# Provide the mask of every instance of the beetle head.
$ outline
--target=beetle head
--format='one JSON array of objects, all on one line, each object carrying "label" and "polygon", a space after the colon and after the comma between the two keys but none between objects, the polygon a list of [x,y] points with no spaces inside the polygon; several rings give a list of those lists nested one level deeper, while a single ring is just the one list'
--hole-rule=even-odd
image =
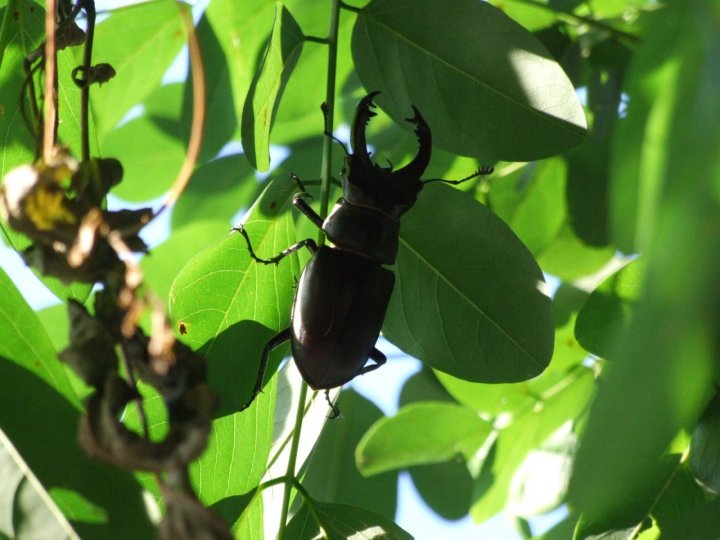
[{"label": "beetle head", "polygon": [[413,106],[414,116],[406,121],[415,125],[415,132],[420,146],[415,158],[405,166],[395,171],[390,167],[382,168],[371,159],[367,147],[365,132],[369,120],[377,114],[369,107],[374,106],[373,99],[380,92],[372,92],[362,99],[357,107],[351,130],[351,142],[353,153],[346,157],[343,179],[344,198],[353,204],[377,209],[396,219],[413,206],[423,185],[420,178],[428,165],[431,156],[432,140],[430,129],[418,110]]}]

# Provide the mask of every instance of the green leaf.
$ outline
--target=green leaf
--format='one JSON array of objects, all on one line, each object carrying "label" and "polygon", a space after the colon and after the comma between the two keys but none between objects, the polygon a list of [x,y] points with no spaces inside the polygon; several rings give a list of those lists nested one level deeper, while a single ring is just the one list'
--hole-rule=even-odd
[{"label": "green leaf", "polygon": [[[80,403],[52,346],[38,319],[4,272],[0,271],[0,296],[3,300],[0,310],[0,427],[32,473],[52,496],[56,504],[72,517],[75,530],[81,538],[143,538],[153,534],[142,499],[140,487],[130,473],[94,463],[81,453],[77,443],[77,431]],[[4,478],[0,478],[0,493],[5,489]],[[106,516],[98,523],[98,513]],[[48,459],[48,450],[52,449],[52,459]],[[107,527],[107,523],[113,523],[112,530]],[[82,505],[78,501],[91,501]]]},{"label": "green leaf", "polygon": [[[317,538],[339,539],[344,538],[381,538],[391,540],[411,540],[412,536],[391,521],[375,513],[365,509],[347,505],[322,503],[314,500],[310,502],[306,500],[303,506],[290,522],[286,530],[286,537],[296,540],[311,540]],[[308,510],[309,503],[313,506],[315,516]],[[315,522],[316,516],[321,522]]]},{"label": "green leaf", "polygon": [[[579,450],[571,484],[571,502],[590,519],[622,508],[628,500],[647,490],[658,462],[679,432],[693,428],[714,392],[713,386],[718,377],[717,347],[720,324],[717,308],[718,288],[714,270],[720,265],[720,213],[716,150],[720,144],[720,135],[715,127],[720,123],[720,108],[712,93],[720,69],[709,51],[720,45],[718,21],[714,15],[717,3],[696,1],[670,4],[656,13],[643,43],[645,62],[634,66],[641,74],[652,67],[653,73],[675,73],[657,92],[658,107],[662,104],[662,141],[651,142],[650,134],[640,143],[652,146],[653,151],[643,156],[640,165],[655,185],[664,187],[657,195],[653,234],[648,238],[647,273],[644,289],[626,338],[616,342],[616,360],[606,366]],[[667,49],[669,27],[677,41],[672,49]]]},{"label": "green leaf", "polygon": [[[636,538],[639,531],[649,530],[651,525],[655,529],[659,529],[664,540],[664,528],[684,519],[686,514],[705,503],[704,493],[694,480],[681,456],[675,454],[666,457],[655,464],[651,480],[642,492],[636,492],[633,498],[625,501],[623,505],[601,515],[592,517],[583,514],[578,522],[574,537],[576,540],[602,538]],[[690,535],[686,538],[711,538]]]},{"label": "green leaf", "polygon": [[97,25],[94,38],[93,61],[111,64],[118,74],[106,84],[92,87],[91,102],[99,135],[103,136],[116,125],[134,105],[141,103],[160,83],[165,73],[185,43],[185,33],[176,1],[158,0],[113,10],[110,16]]},{"label": "green leaf", "polygon": [[[202,501],[212,504],[227,497],[241,495],[257,484],[264,473],[273,431],[274,390],[275,378],[270,378],[281,357],[275,355],[268,369],[266,393],[260,394],[249,409],[239,413],[240,407],[249,399],[257,377],[262,350],[269,338],[288,325],[294,285],[293,275],[300,275],[293,257],[277,266],[266,267],[251,260],[244,239],[237,233],[232,233],[212,244],[189,262],[177,276],[170,292],[170,313],[181,329],[181,339],[207,357],[209,368],[209,384],[220,395],[220,406],[207,450],[193,469]],[[245,225],[259,256],[273,256],[294,242],[294,230],[287,203],[295,190],[295,183],[285,180],[270,185],[253,208]]]},{"label": "green leaf", "polygon": [[243,108],[241,133],[244,151],[247,158],[253,167],[261,171],[267,171],[270,165],[269,146],[269,138],[276,111],[287,81],[291,75],[302,49],[304,38],[302,31],[293,17],[281,2],[276,2],[275,20],[270,40],[261,63],[252,82]]},{"label": "green leaf", "polygon": [[436,372],[436,376],[447,391],[460,403],[479,414],[483,418],[490,421],[505,413],[513,414],[528,409],[535,401],[526,383],[502,384],[486,384],[476,383],[459,379],[441,372]]},{"label": "green leaf", "polygon": [[612,247],[597,248],[586,245],[576,236],[569,224],[565,223],[557,237],[538,256],[538,262],[544,271],[565,281],[572,281],[591,274],[599,270],[612,259],[615,251]]},{"label": "green leaf", "polygon": [[457,520],[467,516],[472,498],[473,486],[473,481],[465,461],[460,459],[454,459],[446,462],[414,466],[408,468],[414,485],[424,502],[437,514],[448,520]]},{"label": "green leaf", "polygon": [[682,42],[686,37],[674,30],[675,22],[660,12],[645,14],[645,25],[655,30],[655,35],[661,38],[638,49],[630,67],[626,89],[629,101],[633,104],[628,109],[626,118],[619,122],[613,141],[610,184],[610,224],[614,242],[622,252],[629,253],[644,251],[657,225],[658,206],[663,188],[664,171],[673,158],[664,147],[671,133],[670,124],[678,98],[677,91],[678,72],[682,66],[678,57]]},{"label": "green leaf", "polygon": [[498,168],[496,174],[490,178],[491,191],[488,196],[489,205],[496,214],[507,223],[534,255],[539,255],[559,235],[567,217],[565,198],[567,167],[563,158],[552,158],[539,162],[529,164],[519,169],[513,164],[506,169],[516,169],[505,173],[502,168]]},{"label": "green leaf", "polygon": [[709,404],[693,433],[690,451],[690,466],[697,480],[708,490],[716,495],[720,494],[720,393]]},{"label": "green leaf", "polygon": [[632,318],[634,307],[640,295],[642,283],[645,271],[645,266],[642,260],[636,260],[629,263],[598,286],[589,297],[578,315],[575,327],[575,336],[583,347],[594,354],[604,358],[610,358],[612,347],[613,339],[622,339],[626,337]]},{"label": "green leaf", "polygon": [[[327,80],[325,76],[317,76],[327,72],[328,49],[324,44],[311,43],[304,48],[291,77],[287,82],[273,128],[273,139],[276,144],[286,145],[304,138],[322,135],[324,127],[320,106],[326,95]],[[350,43],[355,14],[349,10],[342,10],[338,25],[336,78],[337,88],[343,93],[337,96],[334,117],[336,125],[351,124],[358,95],[352,91],[358,86],[350,50]],[[321,2],[308,2],[304,0],[287,0],[285,3],[294,15],[306,36],[326,36],[330,22],[329,17],[331,9]],[[312,174],[317,174],[317,166]]]},{"label": "green leaf", "polygon": [[256,181],[254,173],[242,155],[230,155],[213,160],[196,168],[188,185],[173,208],[171,220],[174,228],[200,221],[224,221],[229,229],[233,217],[243,208],[248,208],[259,196],[267,184]]},{"label": "green leaf", "polygon": [[[0,74],[0,102],[2,106],[0,117],[0,132],[3,142],[0,152],[2,156],[0,171],[2,176],[17,166],[35,161],[35,142],[24,121],[20,109],[21,96],[25,78],[23,64],[27,56],[43,43],[44,35],[44,10],[38,3],[27,0],[19,0],[13,4],[17,12],[6,17],[7,7],[0,10],[0,16],[7,24],[6,29],[7,47],[4,52]],[[77,64],[72,50],[67,49],[58,52],[58,95],[61,122],[58,128],[58,138],[75,152],[79,153],[80,126],[79,121],[80,91],[70,78],[70,73]]]},{"label": "green leaf", "polygon": [[[387,339],[428,365],[462,379],[495,383],[521,381],[541,373],[549,363],[553,345],[552,302],[542,291],[543,276],[531,255],[509,228],[489,210],[466,194],[444,185],[430,184],[421,195],[415,208],[402,221],[395,287],[382,331]],[[437,212],[438,208],[450,209],[447,213]]]},{"label": "green leaf", "polygon": [[421,464],[433,463],[446,461],[459,455],[463,455],[468,459],[474,454],[492,431],[492,426],[479,418],[474,412],[459,405],[439,402],[425,402],[412,404],[402,408],[395,417],[379,419],[363,437],[356,450],[356,461],[359,469],[363,475],[368,476],[389,470]]},{"label": "green leaf", "polygon": [[[218,35],[208,16],[208,11],[212,9],[209,5],[196,25],[196,35],[201,53],[205,78],[205,128],[203,134],[203,140],[199,162],[214,159],[229,140],[237,139],[239,125],[238,116],[235,111],[236,103],[241,101],[242,94],[233,94],[233,85],[232,76],[236,68],[235,55],[226,53],[222,39],[228,37]],[[192,84],[185,84],[184,119],[189,126],[192,118],[193,96]],[[243,50],[248,42],[241,40]],[[210,4],[217,4],[219,0],[215,0]],[[248,2],[242,2],[244,7]],[[241,103],[236,106],[240,109]]]},{"label": "green leaf", "polygon": [[165,302],[167,301],[172,283],[185,264],[207,246],[209,238],[220,238],[229,231],[229,227],[226,223],[219,221],[200,221],[195,223],[176,229],[168,240],[157,246],[141,260],[141,265],[144,275],[144,285],[149,288]]},{"label": "green leaf", "polygon": [[0,534],[10,538],[37,538],[80,539],[62,514],[38,480],[32,473],[5,435],[0,430],[0,486]]},{"label": "green leaf", "polygon": [[375,405],[352,390],[346,390],[341,393],[337,403],[343,418],[327,423],[317,443],[303,479],[303,485],[313,496],[326,502],[352,504],[373,511],[390,519],[394,519],[397,503],[397,473],[389,473],[366,478],[361,477],[355,464],[355,449],[362,436],[372,424],[383,417],[382,412]]},{"label": "green leaf", "polygon": [[353,32],[352,51],[357,72],[366,89],[383,91],[377,102],[399,124],[408,114],[408,106],[414,103],[431,126],[435,145],[462,155],[511,161],[531,161],[556,154],[580,143],[585,135],[585,118],[570,81],[545,48],[526,30],[489,4],[472,0],[457,0],[449,10],[445,3],[429,0],[373,0],[360,12]]},{"label": "green leaf", "polygon": [[476,480],[474,498],[470,513],[473,519],[479,523],[488,519],[504,508],[512,492],[511,488],[521,465],[528,457],[533,449],[540,447],[567,422],[575,422],[590,400],[594,383],[591,371],[579,366],[539,398],[535,406],[525,414],[521,415],[500,432],[498,438],[481,468],[480,473]]},{"label": "green leaf", "polygon": [[[127,122],[105,134],[99,142],[103,155],[116,157],[121,160],[124,172],[123,181],[113,188],[113,194],[127,201],[145,201],[160,196],[170,188],[180,169],[185,155],[185,142],[187,138],[187,127],[181,125],[182,100],[184,86],[182,82],[157,87],[148,95],[144,103],[144,114]],[[114,84],[116,80],[111,80],[108,85]]]},{"label": "green leaf", "polygon": [[551,25],[556,21],[556,14],[545,4],[540,4],[536,6],[530,3],[526,3],[522,1],[506,0],[491,0],[490,3],[501,10],[521,26],[533,32]]},{"label": "green leaf", "polygon": [[453,397],[445,390],[432,370],[423,366],[422,369],[407,379],[402,387],[399,400],[399,406],[402,407],[420,401],[442,401],[454,403]]},{"label": "green leaf", "polygon": [[[275,3],[267,0],[249,0],[239,3],[234,0],[213,0],[208,6],[203,16],[214,34],[216,43],[221,49],[225,62],[235,109],[234,113],[235,119],[241,119],[244,101],[242,97],[246,95],[257,65],[262,57],[262,52],[267,43],[267,30],[272,25]],[[199,33],[200,38],[204,37],[204,33]],[[201,42],[202,46],[206,47],[205,43]]]},{"label": "green leaf", "polygon": [[720,522],[716,519],[720,512],[720,499],[716,498],[714,500],[703,502],[668,524],[662,530],[662,540],[711,539],[720,537]]}]

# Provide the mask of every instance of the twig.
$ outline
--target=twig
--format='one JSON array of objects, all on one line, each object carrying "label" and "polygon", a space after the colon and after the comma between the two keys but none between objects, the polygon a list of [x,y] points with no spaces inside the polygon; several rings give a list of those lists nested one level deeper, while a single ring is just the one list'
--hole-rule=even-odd
[{"label": "twig", "polygon": [[56,26],[55,16],[56,10],[56,0],[46,0],[45,28],[46,35],[45,48],[45,79],[43,149],[42,155],[45,163],[51,163],[55,141],[55,129],[57,113],[57,105],[55,88],[56,78],[56,40],[55,36]]},{"label": "twig", "polygon": [[182,3],[178,3],[185,28],[188,34],[188,41],[193,90],[193,114],[190,137],[184,162],[172,187],[163,204],[153,217],[157,217],[161,212],[175,203],[186,187],[189,182],[200,153],[204,129],[206,110],[206,95],[204,71],[201,53],[189,6]]}]

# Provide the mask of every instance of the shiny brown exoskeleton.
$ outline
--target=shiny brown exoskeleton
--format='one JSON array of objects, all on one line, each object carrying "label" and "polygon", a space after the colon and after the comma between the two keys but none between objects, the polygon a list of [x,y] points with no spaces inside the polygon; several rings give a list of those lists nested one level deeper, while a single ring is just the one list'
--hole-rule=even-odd
[{"label": "shiny brown exoskeleton", "polygon": [[[456,184],[482,174],[490,174],[493,168],[484,168],[461,180],[420,180],[431,157],[432,141],[430,129],[418,110],[413,105],[414,117],[407,120],[413,124],[420,147],[416,156],[407,166],[395,171],[381,167],[371,160],[366,144],[365,129],[370,119],[377,114],[370,109],[378,92],[373,92],[361,100],[357,107],[351,131],[352,152],[346,156],[343,174],[343,195],[324,221],[303,199],[308,195],[299,179],[294,177],[301,190],[293,199],[293,204],[325,233],[332,246],[319,246],[311,239],[304,240],[288,248],[272,259],[261,259],[254,254],[248,235],[241,226],[236,229],[245,237],[251,255],[257,262],[277,264],[284,257],[304,247],[310,249],[314,255],[306,266],[299,281],[292,311],[292,324],[269,341],[264,348],[259,374],[249,406],[261,389],[270,351],[289,340],[294,360],[305,381],[311,388],[328,390],[343,385],[358,376],[378,368],[386,362],[386,356],[375,347],[380,332],[396,278],[392,271],[384,267],[395,262],[399,246],[400,217],[412,207],[426,182],[439,181]],[[334,417],[339,412],[331,403]]]}]

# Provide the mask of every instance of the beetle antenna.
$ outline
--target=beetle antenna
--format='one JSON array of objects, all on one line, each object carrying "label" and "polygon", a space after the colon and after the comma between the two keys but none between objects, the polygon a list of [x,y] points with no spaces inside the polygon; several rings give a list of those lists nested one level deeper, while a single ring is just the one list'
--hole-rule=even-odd
[{"label": "beetle antenna", "polygon": [[434,179],[424,180],[423,181],[424,184],[435,182],[440,182],[455,185],[457,185],[476,177],[486,175],[492,174],[495,168],[491,166],[483,166],[472,174],[466,177],[459,180]]},{"label": "beetle antenna", "polygon": [[324,122],[324,135],[329,137],[335,142],[339,144],[343,149],[346,155],[351,155],[347,148],[345,144],[333,134],[330,130],[328,115],[329,113],[329,106],[326,101],[321,104],[321,110],[323,114]]}]

